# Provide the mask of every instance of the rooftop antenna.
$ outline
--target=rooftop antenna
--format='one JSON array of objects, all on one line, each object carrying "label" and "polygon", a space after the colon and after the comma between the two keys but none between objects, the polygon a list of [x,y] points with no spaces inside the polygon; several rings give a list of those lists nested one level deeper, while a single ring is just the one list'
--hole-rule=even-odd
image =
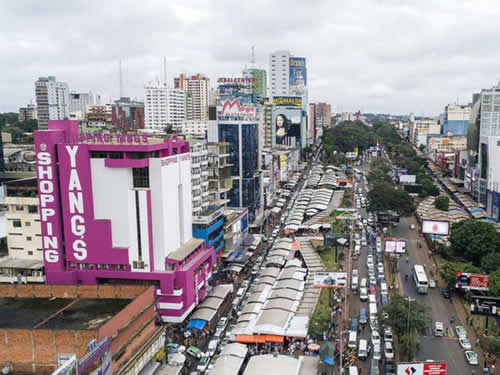
[{"label": "rooftop antenna", "polygon": [[167,75],[166,60],[166,56],[164,56],[163,59],[163,64],[164,82],[164,86],[167,87]]},{"label": "rooftop antenna", "polygon": [[252,45],[251,50],[251,64],[255,64],[255,47],[256,46]]},{"label": "rooftop antenna", "polygon": [[122,70],[122,61],[120,57],[119,62],[119,94],[120,98],[123,97],[123,87]]}]

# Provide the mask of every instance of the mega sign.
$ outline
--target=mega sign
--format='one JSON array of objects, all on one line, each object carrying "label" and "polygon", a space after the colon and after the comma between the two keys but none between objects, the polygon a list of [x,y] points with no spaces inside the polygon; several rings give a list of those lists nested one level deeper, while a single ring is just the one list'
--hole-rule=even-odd
[{"label": "mega sign", "polygon": [[289,96],[274,96],[273,99],[273,105],[279,105],[277,106],[284,105],[301,107],[302,105],[302,99],[301,97]]},{"label": "mega sign", "polygon": [[385,252],[387,253],[391,253],[404,254],[406,251],[406,240],[402,239],[392,238],[386,238],[385,241]]},{"label": "mega sign", "polygon": [[397,371],[397,375],[446,375],[447,371],[447,366],[446,362],[427,362],[423,363],[398,364]]},{"label": "mega sign", "polygon": [[257,108],[254,106],[243,106],[238,98],[233,100],[228,99],[223,103],[222,107],[221,116],[234,116],[253,117],[257,117]]},{"label": "mega sign", "polygon": [[449,222],[443,221],[423,220],[422,223],[422,233],[425,234],[429,234],[442,235],[447,236],[449,233]]},{"label": "mega sign", "polygon": [[465,273],[461,271],[456,271],[455,275],[456,281],[455,287],[458,289],[488,291],[489,287],[490,277],[489,275],[468,273]]}]

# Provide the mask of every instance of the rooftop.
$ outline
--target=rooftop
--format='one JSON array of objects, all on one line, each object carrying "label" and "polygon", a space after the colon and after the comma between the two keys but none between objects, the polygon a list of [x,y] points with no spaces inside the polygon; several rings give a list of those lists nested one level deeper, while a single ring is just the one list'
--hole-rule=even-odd
[{"label": "rooftop", "polygon": [[0,328],[9,329],[67,329],[92,330],[100,327],[125,307],[131,301],[120,299],[69,299],[57,298],[53,299],[45,298],[0,298]]},{"label": "rooftop", "polygon": [[186,242],[181,246],[177,249],[168,255],[168,258],[174,260],[181,261],[187,257],[192,253],[204,243],[203,239],[192,238]]}]

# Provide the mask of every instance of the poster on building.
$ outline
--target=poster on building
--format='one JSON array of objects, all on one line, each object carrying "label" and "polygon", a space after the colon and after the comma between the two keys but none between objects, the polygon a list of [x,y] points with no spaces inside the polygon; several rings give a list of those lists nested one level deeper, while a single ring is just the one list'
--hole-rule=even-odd
[{"label": "poster on building", "polygon": [[314,287],[319,288],[345,288],[347,281],[347,273],[343,272],[316,272],[314,276]]},{"label": "poster on building", "polygon": [[415,184],[416,182],[416,175],[406,175],[408,174],[399,176],[399,180],[400,184],[404,185],[407,184]]},{"label": "poster on building", "polygon": [[488,291],[489,287],[490,277],[491,276],[483,274],[465,273],[462,271],[455,271],[455,287],[458,289],[471,290]]},{"label": "poster on building", "polygon": [[406,240],[402,239],[394,238],[386,238],[385,241],[385,245],[384,250],[386,253],[390,253],[403,254],[406,252]]},{"label": "poster on building", "polygon": [[277,107],[273,112],[273,124],[275,140],[275,145],[279,145],[300,146],[302,111],[300,107],[295,108],[287,107]]},{"label": "poster on building", "polygon": [[302,57],[290,57],[289,62],[289,88],[290,92],[294,95],[302,96],[305,94],[307,85],[307,78],[306,59]]},{"label": "poster on building", "polygon": [[273,99],[273,105],[278,106],[292,106],[301,107],[302,105],[302,98],[297,96],[274,96]]}]

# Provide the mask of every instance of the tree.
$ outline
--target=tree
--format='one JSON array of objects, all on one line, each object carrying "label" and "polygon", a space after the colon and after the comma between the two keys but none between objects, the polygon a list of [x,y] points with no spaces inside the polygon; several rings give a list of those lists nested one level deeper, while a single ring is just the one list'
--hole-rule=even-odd
[{"label": "tree", "polygon": [[440,269],[440,274],[446,286],[451,287],[455,286],[455,275],[457,271],[460,271],[474,273],[480,273],[480,269],[470,263],[450,262],[446,262]]},{"label": "tree", "polygon": [[369,183],[374,185],[380,183],[384,182],[387,183],[392,184],[392,180],[390,176],[385,172],[381,169],[377,168],[373,169],[371,169],[367,176],[367,179]]},{"label": "tree", "polygon": [[425,307],[417,302],[413,299],[408,302],[407,297],[403,296],[396,292],[391,298],[390,302],[384,307],[384,311],[388,313],[388,319],[382,319],[383,326],[391,326],[394,332],[400,337],[406,334],[414,332],[417,333],[423,333],[428,325],[429,319],[425,311]]},{"label": "tree", "polygon": [[425,152],[426,146],[422,144],[419,146],[419,148],[421,152]]},{"label": "tree", "polygon": [[482,257],[490,253],[496,252],[500,245],[500,237],[495,228],[491,223],[469,219],[452,224],[451,233],[449,239],[453,253],[456,255],[465,257],[466,260],[471,261],[475,266],[480,266]]},{"label": "tree", "polygon": [[499,295],[500,297],[500,268],[490,274],[489,293],[489,295],[498,297]]},{"label": "tree", "polygon": [[434,201],[434,206],[438,209],[442,211],[448,211],[449,205],[449,199],[447,196],[441,195],[442,196],[437,196]]},{"label": "tree", "polygon": [[417,336],[415,332],[411,332],[401,336],[399,339],[399,348],[401,356],[406,358],[406,360],[410,362],[414,360],[419,348],[419,344],[417,340]]},{"label": "tree", "polygon": [[396,189],[390,184],[386,182],[381,182],[374,185],[372,190],[368,192],[369,204],[369,211],[379,211],[394,210],[403,216],[407,216],[411,215],[414,209],[412,199],[406,191]]},{"label": "tree", "polygon": [[481,260],[481,268],[488,274],[498,269],[500,269],[500,253],[496,252],[495,253],[491,253],[484,256]]},{"label": "tree", "polygon": [[385,173],[389,172],[392,169],[389,160],[383,157],[377,157],[372,160],[370,164],[370,169],[378,169]]}]

